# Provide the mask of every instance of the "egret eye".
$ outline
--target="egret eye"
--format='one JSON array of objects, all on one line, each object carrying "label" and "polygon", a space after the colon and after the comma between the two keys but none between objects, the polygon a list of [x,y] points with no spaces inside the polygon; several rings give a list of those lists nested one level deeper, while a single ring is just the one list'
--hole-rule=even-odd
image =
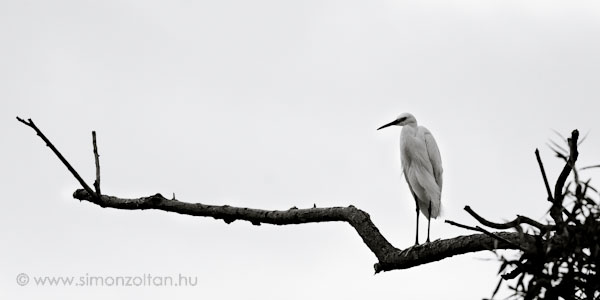
[{"label": "egret eye", "polygon": [[403,117],[399,119],[398,118],[398,122],[402,122],[406,120],[407,118],[408,117]]}]

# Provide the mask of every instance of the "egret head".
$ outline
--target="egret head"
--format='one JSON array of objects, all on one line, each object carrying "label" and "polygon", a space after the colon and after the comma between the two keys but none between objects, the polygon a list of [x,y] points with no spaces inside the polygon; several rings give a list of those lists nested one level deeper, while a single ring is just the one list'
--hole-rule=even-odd
[{"label": "egret head", "polygon": [[395,120],[389,123],[382,126],[377,129],[378,130],[394,125],[398,126],[402,126],[412,124],[416,125],[417,123],[416,119],[415,118],[412,114],[408,113],[402,113],[402,114],[398,116]]}]

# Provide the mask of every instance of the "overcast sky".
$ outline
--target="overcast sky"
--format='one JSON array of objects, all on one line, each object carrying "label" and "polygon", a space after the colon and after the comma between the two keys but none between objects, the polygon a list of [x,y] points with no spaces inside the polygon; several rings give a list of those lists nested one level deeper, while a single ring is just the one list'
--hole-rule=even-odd
[{"label": "overcast sky", "polygon": [[[0,212],[0,297],[8,299],[122,299],[126,298],[165,299],[479,299],[489,297],[497,281],[498,263],[493,254],[484,252],[465,255],[410,269],[373,275],[375,258],[348,223],[336,223],[254,227],[246,222],[224,222],[157,211],[119,211],[77,201],[70,194],[80,186],[31,129],[17,122],[14,117],[32,118],[91,185],[94,173],[90,131],[97,130],[102,171],[102,192],[128,198],[160,193],[188,202],[274,209],[354,205],[366,211],[394,247],[405,248],[414,243],[414,201],[401,174],[399,151],[400,128],[374,129],[409,111],[434,134],[440,149],[444,166],[443,217],[432,223],[432,239],[447,238],[472,233],[443,223],[444,219],[476,225],[462,208],[466,205],[493,221],[507,220],[520,213],[541,221],[548,219],[545,192],[533,151],[539,146],[552,182],[562,166],[545,144],[551,138],[558,141],[553,129],[566,136],[574,128],[590,135],[580,148],[580,166],[600,163],[600,126],[598,122],[600,86],[600,3],[594,1],[35,1],[0,1],[0,135],[3,141],[0,177],[3,196]],[[33,276],[142,276],[196,276],[196,287],[44,287],[34,285]],[[15,281],[18,273],[27,273],[32,281],[22,288]],[[600,172],[586,171],[581,176],[599,178]]]}]

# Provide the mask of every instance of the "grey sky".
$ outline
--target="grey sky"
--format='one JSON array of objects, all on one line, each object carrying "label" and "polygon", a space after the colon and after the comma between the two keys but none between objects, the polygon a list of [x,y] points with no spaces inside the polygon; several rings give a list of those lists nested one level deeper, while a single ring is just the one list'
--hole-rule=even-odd
[{"label": "grey sky", "polygon": [[[320,298],[357,299],[478,299],[489,296],[496,283],[497,263],[489,252],[467,255],[408,270],[372,275],[376,259],[348,224],[315,224],[279,227],[238,222],[231,223],[152,211],[118,211],[76,201],[70,195],[79,185],[30,129],[17,122],[14,116],[31,117],[91,184],[94,170],[90,131],[97,130],[101,157],[103,193],[125,197],[139,197],[159,192],[185,201],[273,209],[296,207],[354,205],[368,212],[385,236],[398,248],[410,247],[414,238],[414,202],[400,173],[398,129],[374,130],[406,110],[436,136],[444,164],[443,219],[432,223],[432,238],[446,238],[471,233],[442,223],[444,219],[476,224],[462,209],[467,204],[491,220],[507,219],[521,213],[545,221],[544,190],[533,152],[539,146],[552,181],[561,166],[545,145],[554,128],[566,136],[574,127],[591,134],[581,147],[580,165],[599,164],[600,3],[591,1],[84,1],[0,1],[0,135],[4,138],[0,176],[5,197],[0,212],[0,236],[4,246],[0,252],[0,298],[18,299],[91,299],[122,298],[293,299]],[[34,276],[122,276],[149,273],[159,276],[198,276],[198,287],[19,287],[14,280],[21,271]],[[591,170],[583,175],[598,178]]]}]

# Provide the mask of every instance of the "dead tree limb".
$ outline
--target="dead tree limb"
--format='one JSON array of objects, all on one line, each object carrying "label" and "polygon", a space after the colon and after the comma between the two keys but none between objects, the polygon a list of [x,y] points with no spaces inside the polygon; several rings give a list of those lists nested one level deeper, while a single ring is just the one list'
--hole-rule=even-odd
[{"label": "dead tree limb", "polygon": [[343,207],[316,208],[300,209],[294,207],[287,210],[267,210],[237,207],[225,205],[221,206],[208,205],[200,203],[190,203],[166,198],[160,194],[132,199],[127,199],[103,195],[100,204],[83,189],[78,189],[72,196],[77,199],[94,203],[103,207],[130,210],[138,210],[153,209],[200,217],[210,217],[229,223],[239,220],[247,221],[258,226],[262,224],[283,225],[339,221],[349,223],[356,231],[366,245],[375,255],[379,261],[375,266],[375,273],[397,269],[404,269],[436,261],[456,255],[486,250],[503,249],[535,248],[533,237],[524,243],[518,233],[499,232],[494,234],[507,241],[503,242],[487,234],[477,234],[436,241],[426,244],[415,246],[402,250],[393,247],[385,238],[371,220],[369,214],[353,206]]},{"label": "dead tree limb", "polygon": [[159,194],[133,199],[127,199],[101,194],[99,186],[100,181],[98,152],[94,133],[94,150],[96,165],[96,191],[92,190],[63,156],[36,126],[31,119],[25,121],[17,117],[20,122],[35,130],[38,136],[42,138],[78,181],[83,188],[75,191],[73,197],[80,200],[90,202],[100,206],[118,209],[133,210],[153,209],[200,217],[210,217],[222,220],[228,224],[237,220],[244,220],[258,226],[262,224],[285,225],[324,222],[346,222],[352,226],[370,250],[374,253],[378,260],[375,266],[375,273],[397,269],[404,269],[444,259],[456,255],[486,250],[505,249],[525,249],[529,251],[535,251],[536,246],[534,237],[520,233],[499,232],[493,233],[479,228],[483,234],[476,234],[435,241],[401,250],[391,245],[371,220],[369,214],[353,206],[339,207],[298,209],[294,207],[287,210],[267,210],[237,207],[225,205],[220,206],[183,202],[176,199],[168,199]]},{"label": "dead tree limb", "polygon": [[80,200],[88,201],[101,206],[127,210],[138,210],[153,209],[200,217],[210,217],[221,220],[228,224],[238,220],[244,220],[258,226],[262,224],[285,225],[337,221],[346,222],[353,226],[364,242],[379,260],[384,260],[388,252],[396,250],[383,236],[372,222],[369,215],[365,212],[352,206],[340,207],[298,209],[294,207],[287,210],[267,210],[237,207],[227,205],[219,206],[184,202],[174,199],[168,199],[159,194],[133,199],[125,199],[102,194],[100,202],[93,197],[84,189],[79,189],[74,192],[73,197]]}]

